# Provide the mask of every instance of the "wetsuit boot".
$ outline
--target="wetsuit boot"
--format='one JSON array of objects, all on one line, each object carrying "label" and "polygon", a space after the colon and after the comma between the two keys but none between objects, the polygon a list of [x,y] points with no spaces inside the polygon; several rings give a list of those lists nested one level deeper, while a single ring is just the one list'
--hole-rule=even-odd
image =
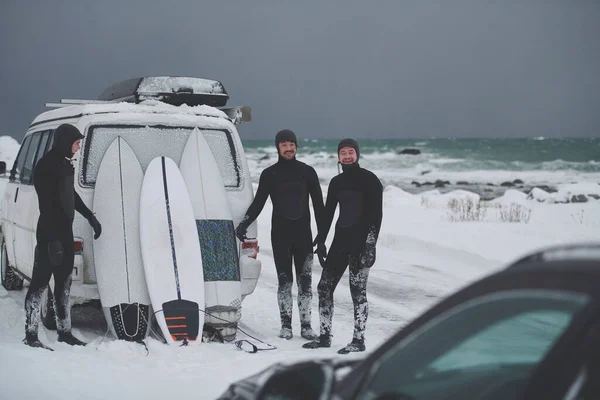
[{"label": "wetsuit boot", "polygon": [[331,347],[331,336],[329,335],[320,335],[317,339],[310,342],[304,344],[302,347],[308,349],[327,348]]},{"label": "wetsuit boot", "polygon": [[360,352],[365,351],[366,348],[364,343],[364,339],[358,339],[354,338],[349,344],[338,351],[338,354],[347,354],[353,352]]},{"label": "wetsuit boot", "polygon": [[31,347],[36,348],[40,348],[45,349],[51,351],[53,351],[53,349],[47,346],[40,342],[37,336],[37,335],[28,333],[23,341],[23,343]]},{"label": "wetsuit boot", "polygon": [[70,331],[68,332],[59,332],[58,335],[58,342],[62,342],[68,344],[72,346],[86,346],[87,343],[84,342],[80,340],[73,336],[73,335]]}]

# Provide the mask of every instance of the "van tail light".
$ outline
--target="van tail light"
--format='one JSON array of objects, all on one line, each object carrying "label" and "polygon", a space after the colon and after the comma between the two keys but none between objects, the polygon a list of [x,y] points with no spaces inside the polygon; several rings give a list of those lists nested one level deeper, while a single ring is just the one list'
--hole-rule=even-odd
[{"label": "van tail light", "polygon": [[79,239],[75,239],[74,242],[74,253],[77,254],[82,254],[83,252],[83,240]]},{"label": "van tail light", "polygon": [[245,239],[241,244],[242,249],[241,251],[241,255],[256,259],[259,251],[258,239]]}]

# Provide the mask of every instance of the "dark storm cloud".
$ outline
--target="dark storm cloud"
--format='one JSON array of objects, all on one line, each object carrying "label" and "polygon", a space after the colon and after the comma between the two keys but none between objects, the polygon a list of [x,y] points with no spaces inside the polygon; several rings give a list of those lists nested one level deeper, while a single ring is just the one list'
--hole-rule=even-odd
[{"label": "dark storm cloud", "polygon": [[221,79],[231,96],[230,104],[252,106],[254,122],[240,128],[244,138],[272,138],[277,129],[292,128],[301,137],[313,137],[586,136],[600,136],[600,3],[593,1],[460,2],[358,1],[300,2],[275,1],[227,2],[182,1],[166,2],[134,1],[31,1],[1,0],[0,7],[0,133],[21,137],[30,122],[46,103],[66,98],[96,98],[107,86],[119,80],[146,75],[184,75]]}]

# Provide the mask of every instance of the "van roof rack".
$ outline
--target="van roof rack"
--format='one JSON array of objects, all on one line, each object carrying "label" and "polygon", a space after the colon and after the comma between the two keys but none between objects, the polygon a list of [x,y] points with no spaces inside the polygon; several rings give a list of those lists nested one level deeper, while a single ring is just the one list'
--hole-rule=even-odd
[{"label": "van roof rack", "polygon": [[158,76],[156,77],[144,77],[125,80],[112,85],[105,90],[96,100],[76,99],[61,99],[61,103],[44,103],[47,108],[62,108],[77,105],[102,104],[112,104],[125,102],[138,104],[145,100],[156,100],[176,107],[184,104],[190,106],[206,105],[221,109],[234,124],[239,124],[251,121],[251,107],[225,107],[229,97],[221,82],[209,79],[188,77],[170,76]]},{"label": "van roof rack", "polygon": [[71,99],[61,99],[61,103],[45,103],[45,106],[51,108],[59,108],[71,106],[75,105],[96,104],[108,104],[115,103],[111,101],[95,100]]},{"label": "van roof rack", "polygon": [[99,97],[98,100],[112,102],[129,102],[138,103],[144,100],[158,100],[165,103],[178,106],[184,104],[191,106],[202,105],[217,107],[222,107],[226,105],[229,97],[222,83],[218,81],[202,78],[174,76],[151,76],[128,79],[109,86]]}]

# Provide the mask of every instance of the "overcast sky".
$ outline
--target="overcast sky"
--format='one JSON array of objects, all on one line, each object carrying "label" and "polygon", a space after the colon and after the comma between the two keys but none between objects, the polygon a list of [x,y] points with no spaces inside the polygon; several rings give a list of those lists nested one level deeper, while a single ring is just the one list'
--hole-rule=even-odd
[{"label": "overcast sky", "polygon": [[32,119],[44,109],[44,102],[58,102],[62,98],[94,99],[110,84],[128,78],[151,75],[178,75],[206,77],[222,81],[230,96],[230,105],[249,105],[253,111],[253,121],[239,129],[244,138],[272,138],[279,129],[290,128],[301,138],[379,137],[396,138],[446,137],[600,136],[600,0],[408,1],[351,1],[217,1],[25,0],[0,0],[0,135],[11,135],[20,140]]}]

